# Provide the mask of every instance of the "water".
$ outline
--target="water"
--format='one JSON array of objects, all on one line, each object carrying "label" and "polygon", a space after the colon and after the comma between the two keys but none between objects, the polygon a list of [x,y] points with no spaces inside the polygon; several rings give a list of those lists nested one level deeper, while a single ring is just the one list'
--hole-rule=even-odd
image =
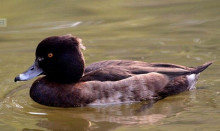
[{"label": "water", "polygon": [[[219,0],[161,0],[157,1],[153,0],[114,0],[108,1],[98,0],[94,1],[84,0],[78,1],[74,0],[52,1],[48,0],[42,1],[26,0],[10,1],[2,0],[0,3],[0,18],[7,18],[7,27],[0,27],[0,130],[22,130],[26,131],[31,130],[94,130],[98,131],[109,130],[119,131],[150,130],[203,130],[205,131],[210,130],[214,131],[220,129],[220,91],[219,87],[220,83],[220,63],[219,59],[220,53],[220,29],[220,18],[219,14],[220,10],[220,4]],[[133,103],[117,105],[99,106],[72,108],[56,108],[43,106],[33,102],[29,96],[29,90],[33,81],[14,83],[13,80],[16,75],[22,72],[32,64],[34,60],[34,54],[36,46],[43,38],[54,35],[63,35],[69,33],[73,34],[83,39],[83,42],[87,49],[84,53],[87,65],[98,60],[117,59],[125,59],[138,60],[150,62],[163,62],[174,63],[191,66],[196,66],[209,61],[214,61],[213,65],[201,74],[196,90],[184,92],[178,95],[172,96],[158,102],[150,109],[140,113],[135,112],[143,103]]]}]

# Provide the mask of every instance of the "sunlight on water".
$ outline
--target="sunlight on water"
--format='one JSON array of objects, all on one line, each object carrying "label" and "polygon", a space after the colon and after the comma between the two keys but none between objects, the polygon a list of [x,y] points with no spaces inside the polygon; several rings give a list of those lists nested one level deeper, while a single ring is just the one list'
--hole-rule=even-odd
[{"label": "sunlight on water", "polygon": [[[95,130],[101,131],[108,130],[123,131],[146,130],[219,130],[220,116],[220,92],[219,88],[220,82],[219,74],[220,38],[220,19],[219,15],[220,9],[220,4],[219,0],[162,0],[158,1],[150,0],[116,0],[108,1],[96,0],[92,2],[87,0],[81,1],[60,0],[30,1],[26,0],[14,1],[8,1],[4,0],[0,2],[0,23],[4,19],[7,23],[0,27],[0,76],[1,80],[0,85],[0,130],[7,130]],[[16,83],[13,82],[15,76],[29,67],[34,61],[34,54],[36,46],[43,38],[54,35],[63,35],[65,34],[73,34],[83,39],[83,43],[88,49],[83,51],[87,65],[96,61],[112,59],[124,59],[139,60],[149,62],[164,62],[192,66],[196,66],[209,61],[214,61],[213,65],[201,74],[197,85],[198,89],[190,91],[184,92],[178,95],[169,97],[154,104],[152,108],[143,112],[135,112],[148,102],[136,103],[116,104],[112,105],[71,108],[58,108],[42,106],[34,102],[29,95],[29,89],[34,80]]]}]

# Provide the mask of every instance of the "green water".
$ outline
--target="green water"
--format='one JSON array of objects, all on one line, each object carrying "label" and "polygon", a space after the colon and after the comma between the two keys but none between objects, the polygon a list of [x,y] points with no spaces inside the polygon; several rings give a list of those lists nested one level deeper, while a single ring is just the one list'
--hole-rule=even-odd
[{"label": "green water", "polygon": [[[220,77],[220,14],[220,0],[107,0],[52,0],[37,1],[35,0],[0,0],[0,18],[7,18],[7,27],[0,27],[0,130],[6,131],[21,130],[73,130],[78,131],[85,130],[106,131],[104,130],[123,131],[144,131],[153,130],[164,131],[171,130],[215,131],[220,130]],[[197,85],[198,89],[196,90],[184,92],[178,95],[169,97],[157,103],[150,109],[140,113],[134,113],[144,103],[135,103],[118,105],[72,108],[53,108],[40,105],[31,100],[29,96],[29,90],[33,81],[13,83],[13,80],[16,75],[22,72],[30,66],[34,60],[34,54],[36,46],[43,38],[54,35],[63,35],[71,33],[83,39],[83,43],[88,48],[83,52],[87,64],[100,60],[115,59],[124,59],[139,60],[149,62],[164,62],[173,63],[191,66],[196,66],[209,61],[214,61],[214,64],[200,75],[200,79]]]}]

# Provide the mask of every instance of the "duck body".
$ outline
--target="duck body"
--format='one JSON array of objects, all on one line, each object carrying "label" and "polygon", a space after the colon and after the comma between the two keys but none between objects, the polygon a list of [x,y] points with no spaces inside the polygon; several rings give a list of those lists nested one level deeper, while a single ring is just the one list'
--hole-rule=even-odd
[{"label": "duck body", "polygon": [[44,39],[38,46],[36,52],[36,59],[33,65],[25,72],[19,75],[15,79],[15,81],[22,81],[27,80],[39,75],[44,74],[45,76],[37,79],[33,84],[30,90],[30,95],[32,99],[38,103],[49,106],[64,107],[73,107],[91,105],[102,105],[116,103],[133,102],[147,100],[158,100],[168,96],[176,94],[194,88],[200,72],[206,69],[213,62],[209,62],[203,65],[193,68],[179,65],[162,63],[148,63],[139,61],[121,60],[113,60],[97,62],[88,66],[84,70],[84,57],[79,48],[83,46],[79,38],[69,35],[64,36],[54,36]]},{"label": "duck body", "polygon": [[[159,94],[164,86],[168,83],[169,79],[164,75],[157,73],[151,73],[147,74],[138,75],[125,79],[117,81],[111,82],[113,81],[104,81],[106,82],[96,81],[81,82],[74,84],[63,84],[50,82],[44,77],[36,80],[32,86],[30,92],[31,98],[41,104],[50,106],[63,107],[69,107],[84,106],[89,104],[92,105],[100,105],[116,103],[130,102],[148,100],[153,99],[157,99],[160,97]],[[155,77],[152,80],[152,76]]]}]

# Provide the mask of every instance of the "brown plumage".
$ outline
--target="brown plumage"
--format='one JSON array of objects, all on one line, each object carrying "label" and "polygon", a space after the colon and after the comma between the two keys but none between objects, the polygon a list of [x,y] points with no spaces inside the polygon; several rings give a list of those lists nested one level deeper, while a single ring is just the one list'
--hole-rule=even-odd
[{"label": "brown plumage", "polygon": [[203,65],[194,68],[192,67],[187,67],[179,65],[162,63],[147,63],[139,61],[117,60],[102,61],[90,65],[84,69],[84,58],[80,48],[83,47],[79,38],[69,35],[63,36],[54,36],[44,39],[38,46],[36,50],[36,59],[34,64],[25,72],[19,75],[15,79],[15,81],[19,81],[28,80],[42,74],[47,75],[36,80],[33,84],[30,90],[30,95],[33,100],[44,105],[62,107],[73,107],[78,106],[106,104],[148,100],[158,100],[170,95],[174,95],[189,89],[194,88],[196,82],[198,78],[199,73],[206,69],[213,62],[209,62]]},{"label": "brown plumage", "polygon": [[147,63],[139,61],[119,60],[111,60],[107,61],[103,61],[92,64],[85,68],[85,74],[81,79],[81,81],[99,80],[100,81],[114,81],[123,79],[136,75],[140,74],[144,74],[152,72],[155,72],[167,75],[168,77],[173,78],[177,76],[184,75],[194,74],[198,74],[204,70],[210,65],[212,64],[212,62],[208,62],[200,66],[196,67],[188,67],[179,65],[164,63]]},{"label": "brown plumage", "polygon": [[[169,78],[165,75],[157,73],[149,73],[147,74],[143,74],[134,76],[129,78],[114,82],[110,81],[103,82],[97,81],[80,82],[76,84],[59,84],[51,82],[48,82],[45,78],[39,79],[34,83],[30,91],[32,98],[42,104],[52,106],[61,106],[66,107],[73,106],[78,106],[90,104],[106,104],[111,103],[130,102],[146,100],[155,99],[160,99],[159,93],[164,91],[164,87],[169,83]],[[62,92],[66,92],[65,94]]]}]

